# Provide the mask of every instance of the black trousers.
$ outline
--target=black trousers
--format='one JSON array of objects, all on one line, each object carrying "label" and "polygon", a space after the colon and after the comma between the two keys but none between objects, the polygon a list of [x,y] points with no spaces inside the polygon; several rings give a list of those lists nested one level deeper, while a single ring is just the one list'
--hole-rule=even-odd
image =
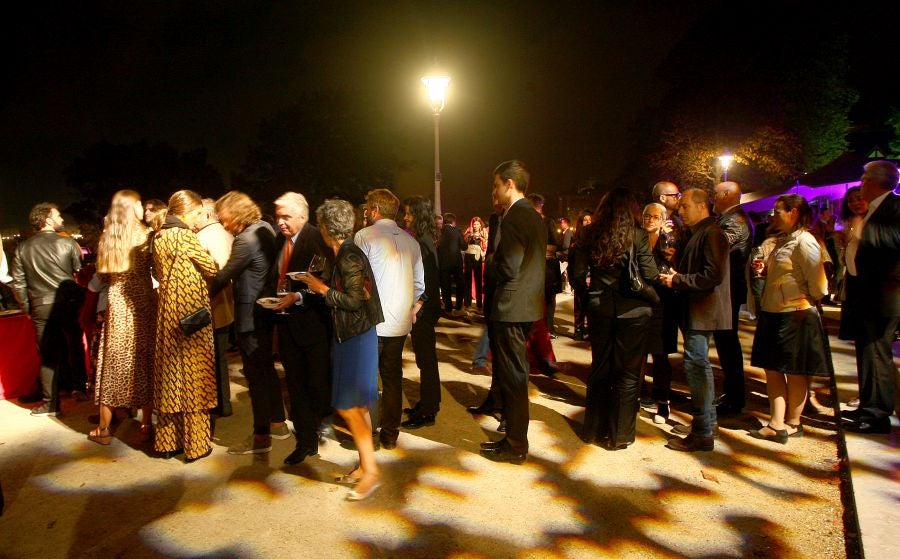
[{"label": "black trousers", "polygon": [[[82,331],[77,322],[80,302],[70,301],[58,296],[55,303],[32,306],[31,315],[35,329],[42,363],[40,373],[40,378],[43,400],[49,403],[52,410],[59,410],[59,390],[62,384],[73,390],[85,391],[86,379],[86,369],[83,345],[81,341]],[[63,378],[63,370],[69,374],[69,378]]]},{"label": "black trousers", "polygon": [[722,403],[728,407],[742,409],[746,404],[743,354],[738,335],[740,302],[732,300],[731,304],[732,326],[731,330],[721,330],[713,332],[713,339],[723,372],[723,383],[724,399]]},{"label": "black trousers", "polygon": [[420,399],[417,405],[421,414],[435,414],[440,410],[441,391],[438,362],[436,348],[435,326],[439,317],[439,311],[435,310],[424,310],[412,328],[411,337],[417,366],[420,371]]},{"label": "black trousers", "polygon": [[254,434],[265,435],[270,434],[270,424],[284,422],[285,416],[280,381],[275,370],[272,354],[272,327],[262,327],[253,331],[236,333],[243,365],[243,372],[248,384],[253,416]]},{"label": "black trousers", "polygon": [[[451,268],[443,268],[439,270],[440,282],[440,290],[445,312],[448,312],[454,309],[461,310],[464,299],[464,284],[462,272],[462,266]],[[455,308],[452,299],[452,295],[456,294]]]},{"label": "black trousers", "polygon": [[529,369],[525,345],[528,338],[532,323],[503,322],[491,320],[489,324],[489,339],[493,357],[493,380],[502,398],[502,410],[507,423],[507,441],[514,451],[521,453],[528,453],[528,440],[527,436],[529,421],[528,379]]},{"label": "black trousers", "polygon": [[864,416],[880,419],[888,419],[895,409],[895,380],[897,369],[893,362],[892,345],[900,317],[883,317],[864,314],[860,316],[858,333],[855,342],[860,401],[859,409]]},{"label": "black trousers", "polygon": [[402,418],[402,353],[406,336],[390,337],[378,336],[378,344],[379,374],[381,379],[382,391],[380,406],[380,440],[395,441],[399,435],[399,428]]},{"label": "black trousers", "polygon": [[279,352],[285,372],[285,377],[290,399],[290,417],[294,425],[297,446],[308,448],[318,448],[318,429],[322,419],[331,414],[332,376],[330,358],[330,340],[323,336],[318,336],[314,339],[296,339],[288,327],[278,327]]},{"label": "black trousers", "polygon": [[231,324],[214,330],[214,345],[216,364],[217,406],[211,411],[220,416],[229,416],[233,414],[231,402],[230,380],[227,359],[227,350],[229,343],[229,332]]},{"label": "black trousers", "polygon": [[482,308],[483,302],[483,268],[482,261],[476,260],[474,254],[465,254],[464,261],[465,271],[464,269],[465,280],[464,301],[466,306],[471,305],[472,299],[471,295],[473,282],[475,287],[475,301],[477,308]]},{"label": "black trousers", "polygon": [[587,442],[608,440],[611,446],[624,443],[632,443],[635,439],[636,419],[639,407],[640,371],[645,355],[645,334],[651,319],[649,315],[626,318],[610,317],[605,299],[594,297],[589,302],[589,331],[592,353],[591,371],[588,377],[583,437]]}]

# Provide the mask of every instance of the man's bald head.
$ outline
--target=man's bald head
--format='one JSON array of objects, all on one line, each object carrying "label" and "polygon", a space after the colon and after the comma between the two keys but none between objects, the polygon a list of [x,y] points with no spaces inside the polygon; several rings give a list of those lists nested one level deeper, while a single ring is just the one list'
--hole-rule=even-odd
[{"label": "man's bald head", "polygon": [[714,210],[720,214],[732,207],[740,204],[741,195],[742,195],[740,187],[738,183],[731,181],[718,183],[714,188]]},{"label": "man's bald head", "polygon": [[680,191],[677,185],[669,181],[660,181],[655,184],[651,192],[651,201],[661,203],[667,210],[670,215],[674,213],[677,209],[680,196]]}]

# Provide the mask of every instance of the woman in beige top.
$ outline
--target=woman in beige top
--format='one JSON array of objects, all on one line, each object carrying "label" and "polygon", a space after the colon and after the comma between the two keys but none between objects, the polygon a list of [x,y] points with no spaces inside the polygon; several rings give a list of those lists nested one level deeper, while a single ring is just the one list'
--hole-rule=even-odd
[{"label": "woman in beige top", "polygon": [[765,285],[761,299],[761,308],[751,355],[751,364],[765,369],[771,418],[768,425],[749,433],[752,437],[786,444],[789,437],[802,435],[800,418],[808,393],[808,376],[833,376],[833,369],[828,341],[815,303],[827,294],[827,282],[820,245],[807,230],[811,217],[811,212],[807,201],[799,195],[791,194],[778,197],[771,225],[780,233],[765,263]]}]

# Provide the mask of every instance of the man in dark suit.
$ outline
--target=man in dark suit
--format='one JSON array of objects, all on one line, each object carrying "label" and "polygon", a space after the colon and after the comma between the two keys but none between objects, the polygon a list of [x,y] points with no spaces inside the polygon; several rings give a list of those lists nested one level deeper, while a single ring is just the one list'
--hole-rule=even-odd
[{"label": "man in dark suit", "polygon": [[[304,289],[304,284],[292,281],[291,290],[274,310],[288,312],[287,316],[276,314],[280,358],[284,367],[290,402],[290,414],[296,440],[296,449],[283,460],[287,464],[297,464],[318,453],[319,434],[322,421],[333,412],[330,404],[332,381],[330,362],[331,326],[331,314],[322,297]],[[287,272],[306,271],[314,255],[319,255],[329,262],[333,261],[333,251],[328,249],[317,227],[309,223],[309,204],[302,194],[287,192],[275,201],[275,216],[281,233],[272,272],[279,281],[285,280]],[[324,282],[330,277],[330,264],[323,273]]]},{"label": "man in dark suit", "polygon": [[493,195],[507,209],[500,219],[496,250],[490,263],[492,280],[495,284],[488,317],[490,346],[494,359],[494,375],[503,399],[503,410],[507,424],[507,436],[499,441],[482,443],[481,455],[492,460],[520,464],[525,461],[528,450],[527,432],[529,420],[528,379],[529,367],[525,346],[532,323],[543,317],[544,303],[543,299],[546,259],[547,231],[540,217],[525,197],[529,182],[529,174],[521,162],[512,160],[500,164],[494,171]]},{"label": "man in dark suit", "polygon": [[683,318],[684,350],[684,369],[691,393],[693,412],[692,426],[686,438],[671,438],[666,446],[674,450],[691,452],[713,450],[714,444],[713,428],[716,423],[716,412],[712,403],[714,393],[713,376],[708,356],[709,342],[713,331],[731,329],[731,311],[728,260],[729,247],[726,236],[710,215],[707,192],[699,189],[688,189],[680,201],[680,213],[685,225],[690,228],[691,234],[679,258],[678,271],[660,274],[660,280],[665,286],[685,293],[686,306]]},{"label": "man in dark suit", "polygon": [[738,318],[740,307],[747,299],[747,285],[744,273],[751,247],[753,236],[753,228],[745,210],[740,206],[741,192],[740,186],[735,182],[722,182],[714,187],[714,210],[718,216],[717,223],[724,233],[729,245],[729,266],[731,309],[731,328],[727,330],[717,330],[713,336],[716,348],[724,376],[724,395],[716,410],[718,416],[734,415],[742,412],[745,404],[745,388],[743,354],[738,335]]},{"label": "man in dark suit", "polygon": [[[441,296],[444,306],[444,312],[456,315],[461,314],[464,297],[463,264],[462,254],[467,245],[462,235],[456,226],[456,215],[448,212],[443,215],[443,224],[437,248],[438,261],[440,274],[440,288]],[[455,291],[456,298],[455,306],[451,299]]]},{"label": "man in dark suit", "polygon": [[275,233],[271,226],[261,218],[261,212],[257,204],[244,193],[232,191],[227,193],[216,202],[216,208],[221,224],[235,237],[227,264],[217,274],[210,287],[210,296],[215,296],[228,282],[233,281],[235,317],[234,326],[243,365],[243,372],[248,382],[253,416],[253,433],[247,440],[228,449],[229,454],[250,454],[271,452],[271,437],[288,438],[290,434],[285,421],[280,382],[275,370],[272,355],[272,337],[273,325],[270,315],[256,303],[259,298],[275,294],[271,273],[272,264],[275,254]]},{"label": "man in dark suit", "polygon": [[900,197],[894,191],[898,183],[898,169],[893,163],[886,161],[874,161],[867,164],[861,179],[861,194],[870,206],[861,226],[861,238],[851,241],[847,251],[847,259],[854,257],[861,297],[859,308],[860,325],[855,340],[856,356],[859,379],[860,404],[856,412],[844,413],[845,417],[852,420],[847,430],[862,433],[891,433],[890,415],[894,412],[897,369],[893,362],[892,346],[900,319]]}]

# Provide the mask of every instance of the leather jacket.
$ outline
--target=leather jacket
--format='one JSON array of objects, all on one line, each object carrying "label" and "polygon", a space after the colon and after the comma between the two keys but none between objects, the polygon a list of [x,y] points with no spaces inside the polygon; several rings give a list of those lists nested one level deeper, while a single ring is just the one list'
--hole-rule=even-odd
[{"label": "leather jacket", "polygon": [[74,280],[74,274],[81,269],[81,248],[73,239],[61,235],[53,231],[40,231],[30,238],[20,243],[16,250],[12,269],[13,287],[20,301],[30,303],[31,307],[53,303],[59,286],[64,282]]},{"label": "leather jacket", "polygon": [[352,239],[347,239],[342,244],[336,256],[330,289],[325,293],[325,302],[332,310],[335,337],[339,343],[365,332],[384,321],[379,295],[372,270],[367,258],[360,248],[353,244]]}]

